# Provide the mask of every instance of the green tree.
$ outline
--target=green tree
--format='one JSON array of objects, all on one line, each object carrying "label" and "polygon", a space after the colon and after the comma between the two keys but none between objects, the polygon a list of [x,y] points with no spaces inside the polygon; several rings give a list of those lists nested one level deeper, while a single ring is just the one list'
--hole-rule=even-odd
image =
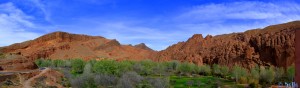
[{"label": "green tree", "polygon": [[210,75],[211,73],[211,69],[209,65],[205,64],[200,66],[199,67],[198,72],[201,74],[206,75]]},{"label": "green tree", "polygon": [[229,68],[226,66],[221,66],[220,69],[221,74],[223,78],[227,78],[226,77],[229,73]]},{"label": "green tree", "polygon": [[177,71],[180,64],[180,62],[176,60],[174,60],[170,62],[171,66],[171,68],[173,71]]},{"label": "green tree", "polygon": [[39,67],[48,67],[52,65],[52,61],[50,60],[41,59],[37,59],[36,61],[35,59],[35,64]]},{"label": "green tree", "polygon": [[213,74],[217,76],[220,76],[221,74],[221,70],[219,65],[217,64],[213,64]]},{"label": "green tree", "polygon": [[119,66],[117,62],[113,60],[100,60],[102,61],[98,61],[94,64],[93,71],[96,73],[102,74],[113,75],[119,75],[120,73]]},{"label": "green tree", "polygon": [[142,69],[141,69],[143,73],[141,74],[144,75],[149,75],[153,73],[153,70],[156,65],[156,63],[151,60],[143,60],[141,61],[140,62],[140,63],[142,67]]},{"label": "green tree", "polygon": [[276,67],[278,68],[275,68],[275,81],[278,82],[282,82],[283,80],[284,72],[284,68],[280,67]]},{"label": "green tree", "polygon": [[241,79],[241,77],[246,77],[248,75],[247,70],[237,65],[236,64],[233,68],[232,73],[232,77],[233,75],[236,80],[236,82],[239,82],[239,79]]},{"label": "green tree", "polygon": [[87,74],[86,75],[92,74],[92,65],[89,61],[88,63],[86,63],[84,67],[83,74]]},{"label": "green tree", "polygon": [[83,73],[84,65],[85,67],[85,62],[81,59],[74,59],[72,60],[71,61],[71,73],[76,74],[77,74],[80,73],[78,74]]},{"label": "green tree", "polygon": [[267,72],[267,80],[269,84],[272,84],[275,78],[275,74],[274,67],[272,66],[270,67],[269,68]]},{"label": "green tree", "polygon": [[194,71],[193,64],[191,64],[188,62],[183,62],[185,63],[181,63],[179,67],[179,71],[182,73],[186,74],[190,73]]},{"label": "green tree", "polygon": [[56,59],[58,60],[53,60],[52,63],[55,67],[61,67],[65,66],[65,64],[63,60],[60,60]]},{"label": "green tree", "polygon": [[288,79],[289,81],[293,81],[293,80],[295,76],[295,66],[293,65],[289,66],[287,69],[287,73]]},{"label": "green tree", "polygon": [[258,70],[255,68],[251,68],[250,71],[250,80],[249,78],[250,82],[250,84],[251,82],[253,86],[257,85],[259,82],[259,75],[260,77],[259,72],[259,68]]},{"label": "green tree", "polygon": [[267,67],[267,68],[263,66],[261,66],[260,69],[260,78],[259,76],[261,84],[265,87],[270,84],[272,84],[272,83],[274,80],[275,76],[274,67]]},{"label": "green tree", "polygon": [[118,67],[121,73],[123,73],[128,72],[133,70],[133,66],[134,62],[125,60],[125,61],[118,62]]}]

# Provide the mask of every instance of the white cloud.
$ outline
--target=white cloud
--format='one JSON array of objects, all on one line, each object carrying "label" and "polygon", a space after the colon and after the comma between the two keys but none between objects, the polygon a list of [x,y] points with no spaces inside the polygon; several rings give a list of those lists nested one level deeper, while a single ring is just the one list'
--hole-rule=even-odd
[{"label": "white cloud", "polygon": [[242,1],[244,2],[223,3],[217,4],[209,4],[196,6],[194,7],[190,10],[178,17],[180,19],[196,20],[201,21],[224,20],[222,19],[245,19],[249,20],[253,19],[255,20],[278,19],[288,19],[286,18],[294,19],[298,19],[299,17],[300,9],[300,5],[296,3],[288,2],[276,3],[258,2],[254,1],[250,2]]},{"label": "white cloud", "polygon": [[44,17],[45,20],[49,22],[51,22],[51,13],[48,11],[47,10],[45,5],[42,1],[38,0],[30,0],[28,1],[32,2],[35,6],[36,7],[43,13]]},{"label": "white cloud", "polygon": [[29,20],[34,18],[32,17],[27,15],[21,10],[16,7],[15,7],[13,3],[3,3],[5,4],[0,4],[0,8],[2,8],[0,11],[0,46],[6,46],[14,43],[21,42],[35,38],[39,36],[39,34],[33,32],[29,32],[28,29],[33,28],[36,26],[36,25]]},{"label": "white cloud", "polygon": [[217,3],[195,6],[187,10],[174,19],[179,23],[178,28],[185,29],[191,32],[195,33],[210,34],[215,35],[227,33],[238,32],[242,32],[246,30],[265,27],[270,25],[288,22],[291,21],[300,20],[300,6],[298,3],[288,2],[270,2],[246,1],[241,2],[221,3],[215,4]]}]

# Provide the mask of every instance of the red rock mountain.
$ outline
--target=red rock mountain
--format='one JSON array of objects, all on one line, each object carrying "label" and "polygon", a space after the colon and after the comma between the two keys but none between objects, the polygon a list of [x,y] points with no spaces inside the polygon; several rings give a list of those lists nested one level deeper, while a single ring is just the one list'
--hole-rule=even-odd
[{"label": "red rock mountain", "polygon": [[205,63],[206,64],[215,64],[215,63],[223,65],[231,66],[235,64],[241,65],[245,67],[251,67],[255,64],[262,65],[272,65],[284,67],[288,66],[294,63],[295,59],[295,30],[300,29],[300,21],[291,22],[277,25],[268,26],[268,27],[261,29],[248,30],[242,33],[236,33],[220,35],[215,36],[207,35],[204,39],[201,34],[195,34],[185,42],[180,42],[169,47],[165,50],[160,51],[157,55],[156,58],[157,61],[175,60],[192,62],[200,65]]},{"label": "red rock mountain", "polygon": [[204,64],[213,64],[217,63],[223,65],[233,66],[235,63],[247,67],[251,67],[255,64],[262,65],[272,65],[285,67],[295,63],[295,30],[300,28],[300,21],[291,22],[277,25],[268,26],[268,28],[249,30],[242,33],[236,33],[213,36],[209,35],[203,38],[202,34],[195,34],[185,42],[180,42],[171,46],[164,50],[157,52],[149,48],[143,43],[134,46],[130,45],[122,45],[116,39],[111,40],[98,36],[91,36],[67,33],[65,32],[56,32],[44,35],[36,39],[19,43],[4,47],[0,47],[0,58],[3,53],[8,59],[0,59],[0,66],[0,70],[32,69],[37,67],[34,64],[34,60],[39,58],[60,59],[66,59],[81,58],[86,60],[93,59],[101,59],[108,58],[118,60],[135,60],[152,59],[158,61],[164,61],[173,60],[186,61],[198,64],[199,65]]},{"label": "red rock mountain", "polygon": [[[48,34],[47,34],[36,39],[20,43],[18,43],[5,47],[0,48],[0,53],[4,53],[6,55],[19,55],[23,57],[23,61],[0,61],[0,67],[6,69],[10,67],[8,66],[4,66],[4,64],[11,64],[12,62],[18,64],[31,63],[36,59],[40,58],[59,59],[68,59],[81,58],[86,60],[93,59],[102,59],[106,58],[118,60],[137,60],[148,59],[154,56],[155,56],[156,51],[150,50],[152,49],[137,48],[133,46],[126,45],[122,45],[116,40],[115,39],[111,40],[98,36],[91,36],[75,34],[72,34],[64,32],[56,32]],[[32,66],[28,67],[32,69]],[[21,60],[20,58],[17,60]],[[147,46],[142,46],[145,47]]]},{"label": "red rock mountain", "polygon": [[147,47],[145,43],[141,43],[134,46],[134,47],[147,50],[153,51],[151,48]]}]

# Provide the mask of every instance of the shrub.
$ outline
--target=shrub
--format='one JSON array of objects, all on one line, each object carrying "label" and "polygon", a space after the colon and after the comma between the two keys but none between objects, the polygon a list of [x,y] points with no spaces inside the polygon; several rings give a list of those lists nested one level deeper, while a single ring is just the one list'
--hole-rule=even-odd
[{"label": "shrub", "polygon": [[93,70],[95,73],[104,74],[118,75],[120,74],[120,70],[117,68],[119,67],[116,61],[112,60],[102,60],[100,61],[99,61],[94,64]]},{"label": "shrub", "polygon": [[180,64],[179,69],[180,72],[185,74],[190,73],[194,71],[193,66],[194,65],[187,62],[183,62],[185,63]]},{"label": "shrub", "polygon": [[267,72],[267,80],[271,85],[273,82],[275,77],[275,73],[274,68],[272,65],[271,68],[270,66]]},{"label": "shrub", "polygon": [[75,60],[71,60],[71,73],[76,74],[84,72],[83,71],[84,65],[85,67],[85,62],[81,59],[73,59]]},{"label": "shrub", "polygon": [[165,76],[167,72],[166,73],[167,69],[166,65],[162,64],[164,63],[158,62],[157,62],[153,69],[153,72],[158,75],[161,76],[164,74]]},{"label": "shrub", "polygon": [[48,67],[52,65],[52,61],[50,60],[41,59],[37,59],[36,61],[35,59],[35,64],[39,67]]},{"label": "shrub", "polygon": [[242,77],[239,78],[239,83],[244,84],[248,83],[247,77],[242,76]]},{"label": "shrub", "polygon": [[[250,77],[248,82],[253,86],[255,86],[259,84],[259,75],[260,77],[259,69],[255,68],[251,68],[250,71]],[[252,88],[253,88],[253,87],[252,86]]]},{"label": "shrub", "polygon": [[120,72],[124,73],[130,71],[134,70],[133,69],[133,62],[131,61],[120,61],[122,62],[118,62],[118,67],[120,71]]},{"label": "shrub", "polygon": [[197,71],[201,74],[206,75],[210,75],[211,73],[211,69],[209,65],[204,64],[204,65],[199,66],[199,70],[198,68],[199,71]]},{"label": "shrub", "polygon": [[288,79],[289,81],[293,81],[295,74],[295,66],[293,64],[291,67],[290,65],[287,69],[287,73]]},{"label": "shrub", "polygon": [[271,84],[273,81],[275,77],[275,73],[273,69],[275,68],[272,67],[266,68],[262,66],[261,65],[260,72],[260,80],[262,83],[263,84],[267,83]]},{"label": "shrub", "polygon": [[236,82],[239,82],[239,80],[241,77],[245,77],[249,74],[247,74],[247,70],[237,65],[236,64],[233,68],[232,73],[232,77],[233,75],[236,80]]},{"label": "shrub", "polygon": [[92,66],[90,62],[86,64],[85,65],[83,70],[83,74],[87,75],[92,74]]},{"label": "shrub", "polygon": [[145,81],[147,81],[148,85],[152,88],[169,88],[169,84],[168,79],[164,78],[146,78]]},{"label": "shrub", "polygon": [[250,69],[251,73],[250,74],[251,78],[255,79],[259,79],[259,73],[260,75],[259,70],[260,69],[257,70],[256,68],[252,68]]},{"label": "shrub", "polygon": [[94,65],[97,61],[94,59],[90,60],[87,62],[90,63],[93,68]]},{"label": "shrub", "polygon": [[72,66],[71,60],[67,60],[63,61],[65,62],[65,67],[71,68]]},{"label": "shrub", "polygon": [[65,64],[63,60],[53,60],[52,62],[55,67],[61,67],[65,66]]},{"label": "shrub", "polygon": [[35,64],[39,67],[41,67],[42,61],[42,59],[37,59],[36,61],[35,59]]},{"label": "shrub", "polygon": [[153,69],[155,66],[156,65],[155,62],[154,62],[151,60],[144,60],[140,62],[142,67],[142,69],[141,69],[143,73],[142,75],[149,75],[153,73]]},{"label": "shrub", "polygon": [[282,67],[279,67],[275,68],[275,81],[276,83],[281,82],[283,81],[284,69]]},{"label": "shrub", "polygon": [[138,86],[138,84],[142,82],[143,78],[143,77],[139,75],[135,72],[127,72],[123,74],[117,84],[117,88],[133,88],[137,86]]},{"label": "shrub", "polygon": [[135,63],[133,66],[133,71],[134,71],[140,74],[144,74],[142,65],[139,63]]},{"label": "shrub", "polygon": [[95,88],[96,87],[93,77],[95,75],[82,75],[80,76],[79,76],[71,80],[71,84],[72,88]]},{"label": "shrub", "polygon": [[173,71],[177,71],[180,65],[180,62],[175,60],[171,61],[169,63],[168,69],[169,68]]},{"label": "shrub", "polygon": [[226,66],[221,66],[220,69],[221,75],[225,78],[229,73],[229,68]]},{"label": "shrub", "polygon": [[98,76],[97,74],[94,78],[95,83],[98,87],[100,87],[98,86],[107,88],[110,87],[114,87],[114,85],[117,85],[118,78],[112,75],[100,74]]},{"label": "shrub", "polygon": [[217,76],[220,76],[221,74],[220,66],[216,64],[213,64],[213,74]]}]

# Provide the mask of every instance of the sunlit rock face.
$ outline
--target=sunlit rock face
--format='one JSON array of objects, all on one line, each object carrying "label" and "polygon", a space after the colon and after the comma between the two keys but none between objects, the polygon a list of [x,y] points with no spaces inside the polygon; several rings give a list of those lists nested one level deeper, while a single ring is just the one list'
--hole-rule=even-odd
[{"label": "sunlit rock face", "polygon": [[[9,55],[18,55],[23,58],[16,58],[0,59],[0,66],[3,70],[20,69],[24,68],[25,69],[29,69],[36,68],[34,64],[35,60],[40,58],[53,59],[74,59],[78,58],[86,60],[95,59],[99,60],[103,59],[126,60],[139,60],[150,59],[154,56],[156,52],[149,48],[145,45],[142,45],[141,48],[127,45],[122,45],[115,39],[110,40],[100,36],[92,36],[76,34],[73,34],[65,32],[53,32],[40,37],[36,39],[20,43],[18,43],[8,46],[0,48],[0,54]],[[11,63],[14,65],[16,66],[12,66]]]},{"label": "sunlit rock face", "polygon": [[158,61],[173,60],[186,61],[195,63],[200,65],[205,63],[206,64],[219,64],[223,65],[232,66],[236,64],[249,68],[255,65],[255,64],[268,66],[273,65],[275,66],[286,67],[293,64],[295,61],[295,30],[300,28],[300,21],[296,21],[283,24],[269,26],[265,28],[261,29],[255,29],[246,31],[242,33],[236,33],[220,35],[215,36],[207,35],[204,39],[201,34],[195,34],[185,42],[180,42],[169,47],[167,49],[160,52],[158,54],[156,57]]}]

